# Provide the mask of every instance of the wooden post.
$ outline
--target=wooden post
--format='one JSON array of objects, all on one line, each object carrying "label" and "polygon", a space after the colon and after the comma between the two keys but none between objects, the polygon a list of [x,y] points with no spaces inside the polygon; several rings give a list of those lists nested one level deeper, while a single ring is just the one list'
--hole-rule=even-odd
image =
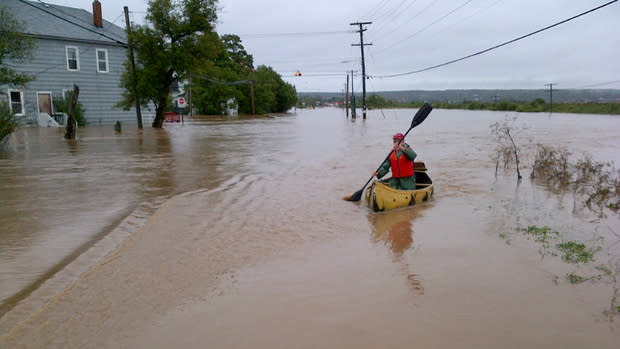
[{"label": "wooden post", "polygon": [[138,128],[141,129],[143,128],[139,97],[137,89],[137,78],[136,74],[135,61],[133,52],[133,48],[130,40],[131,30],[129,19],[129,14],[128,7],[124,5],[124,11],[126,24],[128,44],[129,48],[130,60],[132,70],[131,74],[133,79],[133,91],[135,100],[135,104],[137,121]]},{"label": "wooden post", "polygon": [[193,113],[192,98],[192,76],[193,75],[189,74],[189,98],[188,102],[189,108],[189,114],[190,118],[193,117]]},{"label": "wooden post", "polygon": [[348,119],[349,113],[349,75],[347,74],[346,90],[345,95],[345,104],[346,116]]},{"label": "wooden post", "polygon": [[75,112],[78,98],[79,94],[79,87],[75,84],[72,92],[70,101],[67,112],[68,116],[66,127],[66,130],[64,138],[67,139],[76,139],[76,131],[77,123],[75,119]]}]

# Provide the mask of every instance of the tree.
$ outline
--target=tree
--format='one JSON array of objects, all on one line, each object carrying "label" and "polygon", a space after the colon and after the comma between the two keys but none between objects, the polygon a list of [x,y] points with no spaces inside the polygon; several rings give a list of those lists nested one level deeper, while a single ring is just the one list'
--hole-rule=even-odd
[{"label": "tree", "polygon": [[203,66],[196,71],[196,78],[193,87],[194,104],[202,114],[218,115],[223,113],[225,109],[225,103],[233,97],[242,110],[251,109],[251,104],[249,82],[250,76],[254,70],[253,63],[253,57],[245,51],[240,39],[237,35],[227,34],[221,36],[218,53],[212,65]]},{"label": "tree", "polygon": [[[9,66],[5,61],[10,61],[14,63],[20,63],[32,57],[32,52],[35,44],[33,39],[23,34],[24,24],[14,19],[6,8],[0,6],[0,85],[6,85],[15,87],[22,86],[35,78],[25,73],[19,73]],[[8,104],[4,101],[0,101],[0,141],[14,131],[18,124],[15,116]],[[4,94],[1,90],[0,94]]]},{"label": "tree", "polygon": [[24,73],[18,73],[6,63],[6,59],[16,63],[20,63],[32,58],[32,52],[35,44],[33,39],[23,34],[24,30],[24,23],[14,19],[11,13],[5,7],[0,7],[0,85],[21,86],[34,79],[34,77]]},{"label": "tree", "polygon": [[256,113],[261,114],[276,112],[285,112],[296,104],[297,100],[297,95],[295,87],[288,83],[284,82],[280,76],[270,67],[261,65],[255,71],[251,78],[254,82],[255,100]]},{"label": "tree", "polygon": [[[160,129],[163,125],[164,113],[170,101],[170,86],[175,79],[181,80],[198,67],[208,67],[219,51],[220,39],[213,29],[217,18],[216,8],[217,0],[186,0],[182,1],[160,0],[150,0],[145,25],[135,25],[128,36],[129,44],[133,47],[136,61],[136,89],[138,93],[140,105],[147,105],[150,101],[155,107],[155,117],[152,126]],[[117,104],[127,110],[133,106],[136,97],[133,91],[134,84],[130,62],[126,60],[121,86],[125,88],[122,101]]]}]

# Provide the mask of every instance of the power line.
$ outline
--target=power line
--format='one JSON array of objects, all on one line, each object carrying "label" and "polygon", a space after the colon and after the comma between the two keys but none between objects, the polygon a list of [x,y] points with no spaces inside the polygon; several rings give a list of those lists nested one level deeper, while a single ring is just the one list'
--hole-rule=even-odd
[{"label": "power line", "polygon": [[[114,42],[123,46],[123,47],[127,47],[127,43],[121,41],[117,39],[104,34],[105,33],[97,31],[80,24],[72,21],[68,19],[58,15],[48,10],[34,5],[34,4],[24,0],[18,0],[21,2],[29,6],[31,6],[61,20],[69,23],[88,31],[104,37]],[[46,5],[50,6],[49,4]]]},{"label": "power line", "polygon": [[362,16],[359,18],[366,18],[371,17],[372,14],[376,13],[383,7],[384,7],[386,2],[389,2],[389,0],[381,0],[380,2],[368,11]]},{"label": "power line", "polygon": [[[409,18],[409,20],[403,24],[407,24],[411,22],[434,5],[441,0],[435,0],[422,9],[417,13]],[[392,30],[392,31],[387,34],[389,34],[395,30]],[[386,33],[385,35],[387,35]]]},{"label": "power line", "polygon": [[198,78],[206,80],[211,82],[214,83],[222,85],[234,85],[247,84],[251,82],[251,80],[226,81],[218,80],[207,76],[201,75],[203,76],[195,75],[193,73],[192,77],[194,78]]},{"label": "power line", "polygon": [[[401,27],[402,26],[396,23],[396,19],[400,17],[401,16],[406,14],[408,9],[416,3],[416,1],[415,0],[410,2],[407,6],[394,17],[389,20],[391,21],[386,21],[381,25],[374,31],[376,36],[387,36]],[[390,30],[389,32],[383,33],[382,31],[386,26],[391,24],[394,25],[394,29]],[[375,20],[373,19],[373,21],[377,21]]]},{"label": "power line", "polygon": [[610,81],[593,84],[587,85],[580,87],[581,88],[586,88],[602,86],[609,85],[613,84],[620,83],[620,80],[616,80],[614,81]]},{"label": "power line", "polygon": [[443,16],[431,23],[416,32],[411,35],[392,45],[384,49],[387,50],[399,44],[403,42],[402,41],[408,40],[422,32],[441,21],[468,4],[474,0],[467,0],[467,1],[458,6]]},{"label": "power line", "polygon": [[269,38],[287,36],[319,36],[341,34],[348,34],[353,31],[324,31],[322,32],[302,32],[280,33],[273,33],[251,34],[236,34],[240,37],[247,38]]},{"label": "power line", "polygon": [[618,1],[619,0],[614,0],[607,3],[569,18],[530,33],[483,50],[463,57],[439,64],[425,68],[408,72],[396,74],[379,76],[371,76],[374,78],[386,78],[404,76],[422,72],[434,69],[458,62],[493,50],[507,45],[542,32],[580,17],[600,9]]}]

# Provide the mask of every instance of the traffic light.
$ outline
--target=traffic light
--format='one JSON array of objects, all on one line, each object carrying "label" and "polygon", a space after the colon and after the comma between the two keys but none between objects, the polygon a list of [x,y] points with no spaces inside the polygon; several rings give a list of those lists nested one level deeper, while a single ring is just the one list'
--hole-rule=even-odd
[{"label": "traffic light", "polygon": [[294,74],[294,76],[302,76],[302,73],[300,71],[296,71]]}]

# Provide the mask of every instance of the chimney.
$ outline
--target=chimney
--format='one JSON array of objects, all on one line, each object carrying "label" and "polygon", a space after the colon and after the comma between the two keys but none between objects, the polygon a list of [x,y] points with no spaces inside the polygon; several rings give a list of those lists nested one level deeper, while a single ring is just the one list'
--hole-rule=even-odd
[{"label": "chimney", "polygon": [[98,0],[94,0],[92,4],[93,8],[93,22],[96,27],[101,28],[103,27],[102,11],[101,4]]}]

